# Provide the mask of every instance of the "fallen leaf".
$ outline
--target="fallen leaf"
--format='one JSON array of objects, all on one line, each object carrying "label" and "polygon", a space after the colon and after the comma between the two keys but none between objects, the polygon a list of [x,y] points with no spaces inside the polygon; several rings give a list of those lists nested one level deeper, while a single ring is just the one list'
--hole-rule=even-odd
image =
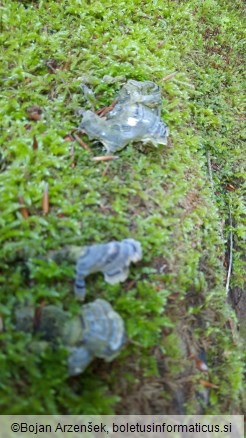
[{"label": "fallen leaf", "polygon": [[173,72],[175,73],[172,73],[168,75],[161,80],[166,81],[173,78],[177,73],[178,72]]},{"label": "fallen leaf", "polygon": [[92,160],[95,161],[99,162],[102,161],[110,161],[119,159],[119,156],[109,156],[105,155],[107,156],[98,156],[92,157]]},{"label": "fallen leaf", "polygon": [[28,219],[29,215],[28,209],[25,206],[24,200],[22,196],[20,195],[19,194],[18,198],[20,205],[20,211],[24,219]]},{"label": "fallen leaf", "polygon": [[235,186],[234,186],[231,184],[227,184],[225,187],[226,190],[231,191],[235,191],[236,190]]},{"label": "fallen leaf", "polygon": [[43,213],[44,215],[48,214],[49,210],[49,202],[48,187],[48,183],[46,183],[44,190],[42,204]]},{"label": "fallen leaf", "polygon": [[199,383],[203,386],[208,388],[212,388],[216,389],[220,388],[218,386],[208,381],[204,380],[200,379],[202,380],[199,380]]}]

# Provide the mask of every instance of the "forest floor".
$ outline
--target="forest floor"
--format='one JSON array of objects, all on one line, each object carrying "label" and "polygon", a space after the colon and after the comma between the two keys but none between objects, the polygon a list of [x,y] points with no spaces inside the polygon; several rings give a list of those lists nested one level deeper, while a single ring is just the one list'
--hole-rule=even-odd
[{"label": "forest floor", "polygon": [[[2,119],[0,167],[1,255],[0,267],[1,299],[0,408],[2,414],[99,414],[122,413],[135,414],[184,413],[241,414],[246,410],[245,369],[246,311],[245,266],[243,240],[245,236],[245,166],[243,88],[245,26],[242,0],[130,1],[49,0],[27,1],[3,0],[1,12],[1,49]],[[61,305],[73,315],[80,311],[73,294],[74,266],[68,263],[58,267],[38,263],[38,256],[70,244],[81,245],[119,240],[129,237],[139,240],[143,248],[143,260],[131,268],[129,279],[121,285],[106,285],[99,273],[87,279],[87,302],[102,296],[120,313],[126,324],[128,342],[119,357],[109,364],[96,359],[81,376],[69,378],[67,374],[66,353],[60,343],[38,355],[29,348],[31,335],[15,330],[15,308],[30,302],[38,307],[50,304]],[[163,100],[162,118],[171,130],[168,145],[156,147],[131,144],[118,153],[120,159],[107,163],[92,161],[93,156],[104,155],[102,145],[93,145],[84,134],[81,138],[90,145],[91,151],[85,150],[71,133],[80,123],[79,108],[87,105],[80,87],[82,81],[94,90],[98,102],[97,109],[111,104],[121,87],[129,79],[153,81],[161,87]],[[236,311],[227,304],[227,294]],[[27,260],[20,258],[24,250]],[[164,79],[176,71],[172,78]]]}]

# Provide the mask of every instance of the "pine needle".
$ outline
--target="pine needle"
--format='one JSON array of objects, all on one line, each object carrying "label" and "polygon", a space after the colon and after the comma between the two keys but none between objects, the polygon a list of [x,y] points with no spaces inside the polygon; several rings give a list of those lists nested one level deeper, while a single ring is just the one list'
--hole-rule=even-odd
[{"label": "pine needle", "polygon": [[211,187],[214,192],[214,187],[213,176],[212,172],[211,157],[209,152],[207,152],[207,156],[208,170],[209,178]]},{"label": "pine needle", "polygon": [[96,156],[92,158],[92,160],[97,162],[106,161],[111,161],[119,159],[119,156],[112,156],[107,155],[103,156]]},{"label": "pine needle", "polygon": [[232,271],[233,253],[233,242],[232,223],[232,215],[230,205],[229,208],[229,223],[230,227],[229,238],[229,263],[227,275],[226,288],[226,295],[228,299],[228,297],[230,286],[230,280]]},{"label": "pine needle", "polygon": [[91,148],[76,134],[74,133],[72,134],[73,136],[80,145],[82,147],[86,150],[91,152]]},{"label": "pine needle", "polygon": [[179,72],[174,72],[170,74],[163,78],[162,81],[166,81],[171,79]]},{"label": "pine needle", "polygon": [[27,220],[29,216],[29,214],[28,210],[25,206],[24,200],[22,196],[20,195],[19,194],[18,198],[20,205],[20,211],[24,219]]},{"label": "pine needle", "polygon": [[46,183],[44,190],[42,204],[43,214],[46,215],[48,214],[49,210],[49,200],[48,187],[48,183]]},{"label": "pine needle", "polygon": [[108,171],[110,166],[110,162],[106,164],[108,165],[105,166],[105,168],[102,173],[102,177],[106,176],[106,175]]}]

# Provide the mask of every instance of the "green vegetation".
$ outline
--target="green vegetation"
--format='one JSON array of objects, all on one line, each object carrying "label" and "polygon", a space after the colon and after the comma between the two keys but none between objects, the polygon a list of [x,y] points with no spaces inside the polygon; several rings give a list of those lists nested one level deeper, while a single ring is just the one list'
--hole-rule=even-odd
[{"label": "green vegetation", "polygon": [[[210,405],[203,408],[210,413],[245,413],[245,355],[240,340],[233,342],[232,321],[236,324],[233,312],[226,303],[225,285],[228,262],[228,232],[233,231],[233,272],[230,283],[231,288],[243,288],[243,238],[245,234],[245,212],[243,204],[243,179],[245,175],[245,151],[243,147],[243,58],[244,24],[242,18],[243,0],[130,1],[46,0],[27,2],[3,0],[1,45],[3,65],[2,71],[0,208],[1,212],[0,313],[5,328],[0,334],[1,414],[54,414],[165,413],[200,412],[198,393],[204,391],[204,380],[215,386],[210,391]],[[29,302],[38,305],[60,303],[73,314],[80,309],[73,296],[74,265],[67,263],[59,266],[38,261],[39,256],[69,244],[81,245],[133,237],[142,242],[144,259],[131,269],[131,275],[124,284],[112,286],[105,284],[101,275],[90,276],[87,281],[87,301],[100,297],[107,299],[126,321],[129,342],[119,357],[109,365],[97,360],[79,377],[67,378],[66,352],[57,339],[57,350],[50,349],[37,356],[28,347],[32,336],[15,331],[14,311],[17,305]],[[97,109],[112,102],[123,83],[130,78],[138,80],[152,80],[161,86],[163,94],[163,119],[172,131],[168,146],[155,148],[136,144],[127,146],[105,172],[105,163],[92,162],[91,156],[102,154],[102,146],[91,144],[92,154],[67,137],[79,124],[78,108],[86,105],[80,86],[82,80],[93,89],[98,100]],[[209,371],[208,375],[195,368],[195,359],[202,348],[206,352]],[[48,182],[49,210],[44,216],[42,206],[44,189]],[[37,104],[43,111],[35,122],[29,108]],[[121,78],[111,83],[102,80],[105,75]],[[161,80],[175,71],[176,75],[170,80]],[[207,156],[212,165],[209,179]]]}]

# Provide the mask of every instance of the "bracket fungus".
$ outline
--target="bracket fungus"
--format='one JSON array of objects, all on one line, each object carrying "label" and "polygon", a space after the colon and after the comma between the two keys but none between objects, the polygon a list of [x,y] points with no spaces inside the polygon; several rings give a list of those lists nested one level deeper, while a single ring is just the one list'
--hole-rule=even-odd
[{"label": "bracket fungus", "polygon": [[78,299],[83,300],[86,294],[85,283],[85,277],[92,273],[99,272],[103,272],[105,281],[110,284],[114,284],[120,282],[124,282],[127,278],[129,274],[129,266],[131,262],[135,263],[142,259],[142,251],[140,242],[133,239],[125,239],[121,242],[113,241],[106,244],[99,244],[85,247],[81,252],[77,261],[75,287],[75,293]]},{"label": "bracket fungus", "polygon": [[35,350],[40,352],[49,345],[56,346],[57,340],[60,339],[68,351],[68,372],[71,377],[82,373],[94,358],[101,358],[108,362],[113,360],[120,352],[126,341],[126,333],[123,321],[121,317],[112,307],[108,302],[102,299],[96,299],[95,301],[81,306],[80,315],[72,317],[60,307],[53,305],[49,305],[43,308],[40,314],[39,320],[34,331],[34,326],[35,312],[34,308],[28,307],[17,309],[16,314],[16,329],[21,331],[38,333],[41,339],[40,341],[33,342],[32,346]]},{"label": "bracket fungus", "polygon": [[150,143],[156,146],[160,144],[166,145],[169,131],[166,125],[162,122],[160,117],[161,111],[161,96],[160,87],[150,81],[146,81],[142,82],[134,80],[129,80],[121,89],[113,109],[106,114],[105,118],[100,117],[92,111],[88,110],[82,112],[83,116],[82,121],[79,128],[85,132],[90,139],[94,139],[100,141],[104,146],[108,153],[113,153],[125,147],[129,142],[140,141],[144,143]]}]

